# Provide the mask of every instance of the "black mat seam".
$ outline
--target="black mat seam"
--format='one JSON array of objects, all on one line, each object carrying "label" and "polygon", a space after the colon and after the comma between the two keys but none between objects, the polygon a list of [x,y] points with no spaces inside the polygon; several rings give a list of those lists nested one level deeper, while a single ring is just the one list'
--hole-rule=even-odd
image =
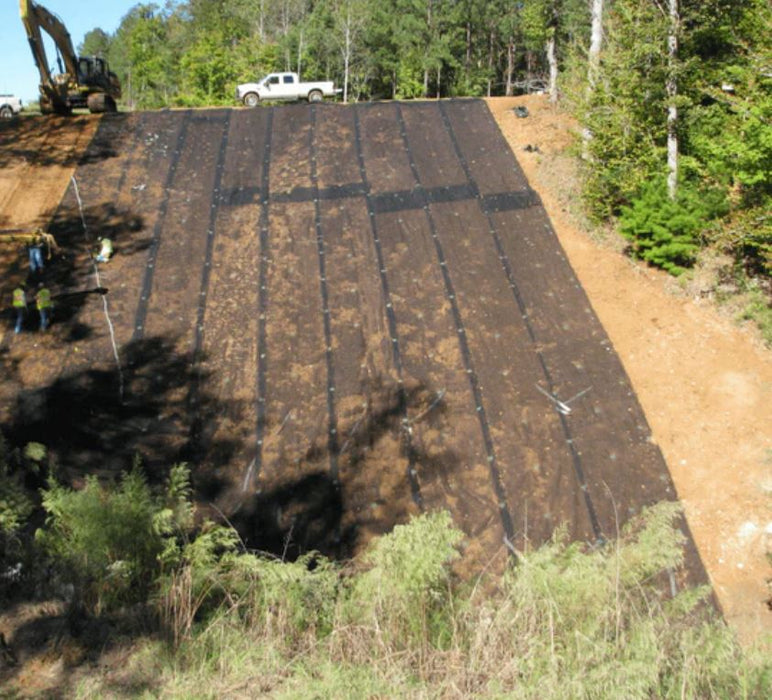
[{"label": "black mat seam", "polygon": [[309,131],[310,177],[312,185],[314,208],[314,226],[319,268],[319,277],[325,349],[326,379],[326,398],[328,414],[328,454],[330,477],[334,488],[339,490],[339,470],[338,459],[339,451],[338,428],[335,397],[335,376],[334,357],[332,345],[331,315],[326,275],[326,256],[323,226],[322,227],[317,168],[316,164],[317,152],[315,141],[317,112],[315,105],[311,105],[311,127]]},{"label": "black mat seam", "polygon": [[268,350],[267,327],[268,294],[267,283],[269,259],[268,251],[270,227],[270,214],[269,207],[271,147],[273,128],[274,108],[270,107],[268,112],[263,144],[263,158],[260,185],[260,215],[258,224],[259,230],[260,254],[258,277],[258,308],[256,406],[256,444],[253,475],[252,479],[257,483],[263,464],[263,445],[265,436]]},{"label": "black mat seam", "polygon": [[415,449],[412,438],[403,373],[403,368],[396,315],[393,306],[386,267],[371,192],[371,188],[367,176],[361,137],[360,111],[364,106],[354,105],[354,122],[357,157],[361,178],[366,190],[365,200],[370,224],[371,236],[374,244],[389,333],[390,343],[398,387],[397,392],[398,410],[401,417],[401,437],[400,444],[407,461],[407,475],[412,497],[419,509],[423,510],[423,499],[415,461]]},{"label": "black mat seam", "polygon": [[170,197],[171,189],[185,142],[192,112],[189,109],[186,113],[176,141],[174,152],[164,186],[164,193],[154,228],[150,246],[148,252],[148,259],[141,289],[141,293],[135,317],[134,330],[132,337],[132,343],[144,339],[145,325],[152,288],[156,262],[161,240],[162,232]]},{"label": "black mat seam", "polygon": [[117,185],[117,193],[115,199],[117,201],[123,189],[127,175],[134,162],[137,149],[137,145],[144,130],[144,125],[147,120],[147,112],[142,112],[136,121],[135,130],[132,140],[132,144],[127,162],[123,168]]},{"label": "black mat seam", "polygon": [[204,339],[204,325],[213,257],[217,213],[221,198],[221,186],[227,150],[229,142],[230,110],[225,119],[212,121],[222,122],[223,129],[211,196],[204,265],[202,267],[192,351],[192,384],[188,397],[188,409],[192,417],[189,440],[189,452],[193,461],[199,457],[202,420],[198,406],[201,387],[200,365],[202,359]]},{"label": "black mat seam", "polygon": [[[446,297],[450,305],[464,367],[470,384],[475,404],[475,410],[482,434],[491,481],[497,500],[498,509],[505,535],[511,541],[514,536],[514,526],[506,499],[506,494],[498,467],[495,451],[478,378],[471,355],[462,318],[444,252],[431,209],[431,205],[427,199],[423,207],[430,229],[445,288]],[[396,115],[404,147],[415,182],[417,191],[424,192],[410,145],[401,106],[396,104]]]},{"label": "black mat seam", "polygon": [[[492,218],[492,214],[483,199],[478,199],[479,206],[487,221],[490,234],[494,242],[497,254],[508,284],[511,290],[522,320],[525,325],[546,382],[548,392],[554,397],[554,383],[543,353],[539,348],[538,339],[514,275],[512,267]],[[580,455],[574,444],[571,430],[565,415],[558,413],[563,433],[572,458],[575,474],[584,499],[595,538],[602,539],[602,533],[596,511],[589,492]],[[447,107],[441,103],[439,108],[444,126],[452,142],[456,156],[468,180],[476,187],[470,168],[461,150],[454,130],[447,114]]]}]

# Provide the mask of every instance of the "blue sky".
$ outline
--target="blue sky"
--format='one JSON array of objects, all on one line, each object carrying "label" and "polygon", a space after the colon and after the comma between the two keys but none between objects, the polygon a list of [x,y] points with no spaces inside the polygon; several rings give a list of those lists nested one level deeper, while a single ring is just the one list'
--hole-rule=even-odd
[{"label": "blue sky", "polygon": [[[25,105],[38,98],[39,74],[35,66],[20,17],[18,0],[0,0],[0,93],[10,93],[22,98]],[[95,28],[100,28],[110,34],[114,33],[120,24],[121,20],[141,0],[41,0],[37,3],[61,17],[69,32],[76,52],[86,33]],[[55,66],[55,54],[52,43],[48,42],[46,48],[51,67]]]}]

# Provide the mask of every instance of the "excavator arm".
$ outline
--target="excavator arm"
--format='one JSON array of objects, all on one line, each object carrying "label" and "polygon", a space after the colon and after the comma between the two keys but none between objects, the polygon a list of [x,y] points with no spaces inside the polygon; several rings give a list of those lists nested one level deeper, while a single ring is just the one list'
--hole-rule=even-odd
[{"label": "excavator arm", "polygon": [[[67,92],[77,80],[77,59],[70,35],[62,21],[54,14],[31,0],[19,0],[21,19],[26,31],[31,50],[41,78],[40,89],[42,94],[50,103],[52,110],[58,113],[68,113],[70,109],[67,102]],[[49,66],[41,30],[46,32],[53,40],[64,64],[60,66],[61,77],[52,75]]]}]

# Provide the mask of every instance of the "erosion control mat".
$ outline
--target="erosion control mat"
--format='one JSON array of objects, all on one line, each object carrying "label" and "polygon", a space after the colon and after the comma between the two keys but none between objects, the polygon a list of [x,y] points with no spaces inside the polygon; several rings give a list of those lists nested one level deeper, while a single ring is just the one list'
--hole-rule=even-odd
[{"label": "erosion control mat", "polygon": [[[200,502],[212,504],[238,526],[249,546],[292,556],[312,548],[336,556],[348,556],[370,538],[421,511],[448,508],[466,534],[469,560],[484,563],[508,541],[516,549],[541,543],[564,521],[572,538],[594,543],[615,535],[621,524],[647,504],[676,497],[667,469],[619,359],[566,259],[544,211],[482,100],[344,106],[303,104],[251,110],[173,111],[106,116],[79,166],[50,229],[66,252],[45,270],[45,279],[60,302],[48,334],[26,333],[4,342],[3,429],[13,440],[46,442],[69,477],[125,470],[136,451],[159,480],[174,461],[189,461]],[[89,253],[100,235],[113,237],[117,253],[96,279]],[[704,577],[691,545],[692,571]]]}]

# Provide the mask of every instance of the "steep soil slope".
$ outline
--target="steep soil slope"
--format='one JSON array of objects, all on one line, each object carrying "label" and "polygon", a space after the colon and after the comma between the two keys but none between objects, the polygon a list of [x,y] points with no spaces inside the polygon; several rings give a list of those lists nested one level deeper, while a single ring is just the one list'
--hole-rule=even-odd
[{"label": "steep soil slope", "polygon": [[[349,107],[338,106],[147,113],[106,118],[86,149],[98,120],[89,117],[70,122],[23,120],[0,131],[4,226],[49,222],[66,250],[45,275],[60,300],[53,332],[12,337],[3,325],[3,426],[14,438],[47,441],[75,481],[88,471],[118,472],[137,449],[158,472],[180,457],[197,464],[196,485],[201,497],[234,514],[248,540],[260,548],[316,547],[341,556],[423,507],[448,507],[469,535],[467,550],[471,562],[505,552],[501,538],[541,540],[555,523],[568,518],[575,536],[591,540],[615,530],[615,507],[623,515],[678,491],[726,615],[748,638],[771,625],[764,579],[771,575],[764,554],[769,534],[769,395],[772,379],[769,357],[744,333],[695,302],[667,294],[665,279],[576,232],[563,193],[572,169],[560,153],[570,140],[564,119],[548,109],[543,97],[488,101],[527,176],[525,180],[479,101]],[[119,255],[96,276],[89,253],[98,234],[115,237]],[[3,298],[27,270],[19,250],[5,250]],[[527,102],[532,117],[518,120],[510,109]],[[566,413],[545,393],[571,403]],[[568,267],[553,226],[581,284]],[[538,190],[550,220],[529,187]],[[73,154],[80,154],[75,187]]]}]

